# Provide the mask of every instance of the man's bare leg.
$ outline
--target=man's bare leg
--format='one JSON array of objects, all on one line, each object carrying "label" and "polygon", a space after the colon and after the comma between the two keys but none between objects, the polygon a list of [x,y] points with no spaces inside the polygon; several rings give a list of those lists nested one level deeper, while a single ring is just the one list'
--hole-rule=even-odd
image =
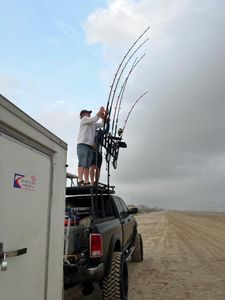
[{"label": "man's bare leg", "polygon": [[89,168],[84,168],[84,182],[87,183],[89,182]]},{"label": "man's bare leg", "polygon": [[91,184],[94,185],[95,177],[95,167],[93,164],[90,169],[90,176]]},{"label": "man's bare leg", "polygon": [[97,168],[95,175],[95,181],[98,182],[99,182],[100,175],[101,169],[102,168]]},{"label": "man's bare leg", "polygon": [[78,182],[82,182],[84,173],[84,168],[82,167],[78,167]]}]

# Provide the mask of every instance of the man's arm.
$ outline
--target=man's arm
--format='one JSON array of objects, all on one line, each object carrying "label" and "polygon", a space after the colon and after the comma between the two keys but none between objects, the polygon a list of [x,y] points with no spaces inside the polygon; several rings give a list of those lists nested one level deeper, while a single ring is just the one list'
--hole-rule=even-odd
[{"label": "man's arm", "polygon": [[96,115],[97,116],[91,117],[84,117],[81,119],[81,123],[86,124],[90,124],[97,123],[97,122],[104,112],[105,110],[103,106],[102,106]]}]

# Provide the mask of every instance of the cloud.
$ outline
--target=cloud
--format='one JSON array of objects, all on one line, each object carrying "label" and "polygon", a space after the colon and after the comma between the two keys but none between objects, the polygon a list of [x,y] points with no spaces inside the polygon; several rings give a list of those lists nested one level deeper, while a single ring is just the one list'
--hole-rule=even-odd
[{"label": "cloud", "polygon": [[157,39],[160,35],[162,43],[162,36],[164,40],[168,40],[168,36],[163,36],[163,30],[167,27],[168,23],[175,19],[176,17],[181,16],[190,2],[189,0],[179,1],[180,0],[170,1],[162,1],[156,0],[152,1],[146,0],[141,1],[125,0],[109,0],[107,8],[94,11],[89,17],[86,23],[87,41],[90,43],[102,43],[104,46],[114,50],[121,46],[127,47],[128,43],[137,38],[143,30],[149,26],[151,27],[151,39]]},{"label": "cloud", "polygon": [[146,26],[150,25],[150,39],[147,54],[143,61],[129,80],[121,110],[120,123],[122,125],[132,103],[146,90],[150,90],[149,94],[135,108],[127,125],[124,137],[128,144],[128,150],[121,149],[117,172],[112,171],[111,179],[121,193],[128,197],[134,198],[137,202],[157,206],[169,208],[197,208],[201,209],[219,206],[224,206],[224,198],[225,190],[223,182],[225,172],[221,167],[220,162],[224,162],[225,136],[224,132],[225,124],[224,114],[225,110],[225,87],[224,83],[225,73],[225,35],[224,30],[225,26],[224,14],[225,4],[221,1],[186,1],[149,1],[145,0],[135,1],[115,0],[109,1],[105,9],[97,10],[91,14],[86,24],[87,38],[90,43],[101,43],[105,49],[104,57],[107,63],[119,63],[118,56],[123,57],[125,44],[127,49]]}]

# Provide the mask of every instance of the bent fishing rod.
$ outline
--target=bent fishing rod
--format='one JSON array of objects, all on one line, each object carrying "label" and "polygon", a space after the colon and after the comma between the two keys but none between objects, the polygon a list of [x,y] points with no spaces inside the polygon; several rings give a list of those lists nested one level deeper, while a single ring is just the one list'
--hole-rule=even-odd
[{"label": "bent fishing rod", "polygon": [[118,105],[120,101],[120,98],[122,94],[122,91],[125,89],[126,83],[135,66],[136,62],[138,58],[136,57],[133,63],[125,80],[124,83],[123,83],[119,93],[117,97],[116,105],[115,106],[114,111],[114,115],[112,121],[112,128],[111,130],[113,133],[114,125],[117,113]]},{"label": "bent fishing rod", "polygon": [[129,57],[125,63],[121,71],[120,72],[118,77],[116,83],[115,87],[113,91],[111,102],[109,110],[109,117],[110,119],[113,104],[115,96],[118,86],[119,83],[123,73],[127,66],[129,62],[135,54],[149,39],[148,38],[142,42],[133,52]]},{"label": "bent fishing rod", "polygon": [[[130,76],[135,68],[140,62],[144,57],[147,54],[143,54],[139,60],[135,60],[135,62],[129,72],[126,78],[125,79],[120,91],[118,98],[117,104],[115,105],[119,106],[116,108],[117,112],[116,121],[115,125],[114,136],[116,136],[117,132],[117,128],[119,117],[120,112],[121,108],[121,104],[124,96],[124,92],[125,92],[128,80]],[[113,125],[112,127],[112,133],[113,131]],[[113,120],[113,124],[115,121],[116,120]]]},{"label": "bent fishing rod", "polygon": [[119,149],[121,148],[125,148],[127,147],[126,143],[122,142],[122,138],[126,125],[131,113],[135,106],[141,99],[142,98],[149,92],[147,91],[141,95],[135,102],[132,106],[125,120],[125,122],[123,128],[119,128],[118,131],[119,138],[117,138],[117,143],[115,148],[114,151],[113,159],[112,164],[115,170],[117,167],[117,162],[119,153]]},{"label": "bent fishing rod", "polygon": [[[136,40],[131,46],[123,58],[114,76],[112,84],[110,87],[110,90],[108,98],[106,107],[107,115],[107,119],[105,123],[104,123],[102,139],[101,145],[106,149],[106,154],[105,156],[107,164],[107,174],[108,172],[107,180],[107,184],[109,188],[110,170],[110,165],[111,157],[113,157],[114,161],[116,160],[115,164],[117,164],[118,154],[118,148],[123,146],[119,144],[119,141],[115,140],[115,139],[110,132],[110,120],[112,108],[114,100],[118,85],[120,81],[121,77],[129,62],[135,54],[148,40],[149,39],[147,39],[134,49],[134,51],[130,54],[131,51],[150,28],[149,26]],[[126,145],[124,142],[124,146],[126,147]]]},{"label": "bent fishing rod", "polygon": [[128,113],[128,114],[125,120],[124,125],[122,129],[122,133],[120,134],[121,138],[122,138],[126,125],[130,116],[132,111],[137,103],[149,92],[147,91],[145,92],[135,101],[130,110]]},{"label": "bent fishing rod", "polygon": [[[150,25],[136,40],[131,46],[128,50],[124,57],[123,58],[115,74],[111,85],[106,107],[106,109],[109,113],[109,107],[112,107],[111,101],[111,97],[113,90],[116,79],[119,72],[124,62],[128,56],[131,51],[142,37],[143,37],[150,28]],[[110,119],[110,115],[108,115],[108,123]],[[104,128],[104,130],[106,126],[105,124]],[[110,112],[111,114],[111,111]]]}]

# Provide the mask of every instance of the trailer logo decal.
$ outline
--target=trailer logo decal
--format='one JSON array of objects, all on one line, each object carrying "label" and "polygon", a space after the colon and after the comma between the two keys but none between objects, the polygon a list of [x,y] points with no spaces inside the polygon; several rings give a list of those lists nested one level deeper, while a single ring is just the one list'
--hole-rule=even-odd
[{"label": "trailer logo decal", "polygon": [[36,176],[32,175],[25,175],[17,173],[15,173],[14,176],[14,188],[17,188],[25,190],[35,190],[36,184]]}]

